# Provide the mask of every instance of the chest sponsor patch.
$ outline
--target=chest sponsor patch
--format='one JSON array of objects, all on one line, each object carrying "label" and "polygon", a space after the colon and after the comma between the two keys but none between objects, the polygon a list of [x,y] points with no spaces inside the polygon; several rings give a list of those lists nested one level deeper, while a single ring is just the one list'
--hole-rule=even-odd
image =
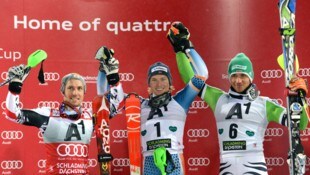
[{"label": "chest sponsor patch", "polygon": [[246,141],[223,141],[223,151],[227,151],[238,150],[246,150]]},{"label": "chest sponsor patch", "polygon": [[160,147],[171,148],[171,139],[157,139],[159,140],[155,140],[147,141],[147,150],[153,150]]}]

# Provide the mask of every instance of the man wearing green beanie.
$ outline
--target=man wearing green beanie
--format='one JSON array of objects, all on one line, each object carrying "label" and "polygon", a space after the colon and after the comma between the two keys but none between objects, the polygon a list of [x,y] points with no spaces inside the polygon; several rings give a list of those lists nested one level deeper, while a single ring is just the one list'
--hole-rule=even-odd
[{"label": "man wearing green beanie", "polygon": [[[287,125],[287,119],[286,108],[267,97],[259,96],[259,92],[253,82],[254,78],[253,66],[249,58],[244,53],[240,53],[232,58],[228,66],[228,72],[230,87],[228,93],[222,90],[205,84],[199,95],[209,106],[213,112],[215,117],[218,131],[220,154],[220,167],[219,174],[222,175],[226,174],[233,175],[250,174],[267,175],[268,173],[264,155],[263,144],[265,131],[269,122],[275,122],[285,126]],[[198,62],[203,62],[198,54],[189,40],[189,33],[187,28],[180,22],[174,22],[168,33],[168,38],[174,49],[177,58],[179,71],[184,82],[187,83],[192,76],[199,72],[203,71]],[[303,90],[306,94],[308,90],[304,79],[297,78],[290,82],[289,89],[292,91]],[[299,120],[301,130],[306,128],[308,123],[307,111],[304,107]]]}]

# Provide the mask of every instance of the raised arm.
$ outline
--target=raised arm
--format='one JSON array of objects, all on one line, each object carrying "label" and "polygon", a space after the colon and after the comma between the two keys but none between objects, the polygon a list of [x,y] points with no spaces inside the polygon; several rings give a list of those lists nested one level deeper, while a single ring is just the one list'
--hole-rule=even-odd
[{"label": "raised arm", "polygon": [[168,32],[167,37],[173,47],[174,51],[176,54],[177,66],[183,82],[187,84],[191,78],[195,75],[199,77],[201,77],[206,80],[208,77],[208,70],[206,65],[203,60],[200,56],[196,51],[191,41],[189,40],[190,34],[187,28],[180,22],[174,22]]},{"label": "raised arm", "polygon": [[9,84],[9,91],[6,98],[6,118],[10,120],[11,121],[25,125],[38,127],[39,128],[44,124],[48,122],[50,111],[49,109],[39,108],[32,110],[21,109],[20,106],[20,102],[19,95],[21,92],[24,80],[25,80],[28,75],[29,72],[25,71],[25,67],[22,63],[21,65],[12,67],[8,70],[9,77],[14,77]]},{"label": "raised arm", "polygon": [[[102,95],[108,91],[110,86],[108,82],[112,83],[112,80],[118,78],[119,80],[118,74],[114,74],[117,72],[118,72],[118,67],[116,69],[114,68],[113,72],[108,70],[109,76],[109,78],[105,70],[105,68],[108,62],[108,60],[112,59],[114,54],[114,50],[113,49],[109,49],[105,46],[101,46],[97,51],[95,57],[95,59],[99,60],[100,64],[99,69],[97,80],[97,95]],[[112,76],[113,78],[110,77]],[[118,65],[118,63],[116,64]],[[118,80],[117,81],[118,83]]]},{"label": "raised arm", "polygon": [[100,65],[99,70],[97,82],[97,94],[100,96],[106,94],[107,99],[109,103],[110,116],[112,116],[116,115],[118,110],[122,105],[124,98],[124,94],[123,90],[122,85],[119,80],[119,62],[114,56],[114,50],[112,49],[107,48],[106,46],[101,46],[98,50],[95,57],[97,59],[100,61]]}]

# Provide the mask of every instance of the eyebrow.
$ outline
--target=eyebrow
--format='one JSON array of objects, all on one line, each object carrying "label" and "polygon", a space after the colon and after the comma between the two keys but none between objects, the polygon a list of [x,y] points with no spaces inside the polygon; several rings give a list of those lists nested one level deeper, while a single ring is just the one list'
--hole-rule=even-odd
[{"label": "eyebrow", "polygon": [[[69,88],[76,87],[72,85],[68,85],[70,86],[67,86],[67,88]],[[83,88],[82,84],[81,86],[76,86],[77,88]]]}]

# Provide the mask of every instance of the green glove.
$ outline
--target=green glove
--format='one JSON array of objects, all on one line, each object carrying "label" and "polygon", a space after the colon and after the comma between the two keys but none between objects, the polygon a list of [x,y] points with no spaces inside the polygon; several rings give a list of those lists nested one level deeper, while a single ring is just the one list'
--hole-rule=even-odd
[{"label": "green glove", "polygon": [[160,148],[155,149],[153,154],[154,162],[156,166],[161,172],[162,175],[166,175],[167,174],[165,170],[166,166],[167,166],[166,159],[167,159],[166,152],[166,148],[162,147],[158,147]]}]

